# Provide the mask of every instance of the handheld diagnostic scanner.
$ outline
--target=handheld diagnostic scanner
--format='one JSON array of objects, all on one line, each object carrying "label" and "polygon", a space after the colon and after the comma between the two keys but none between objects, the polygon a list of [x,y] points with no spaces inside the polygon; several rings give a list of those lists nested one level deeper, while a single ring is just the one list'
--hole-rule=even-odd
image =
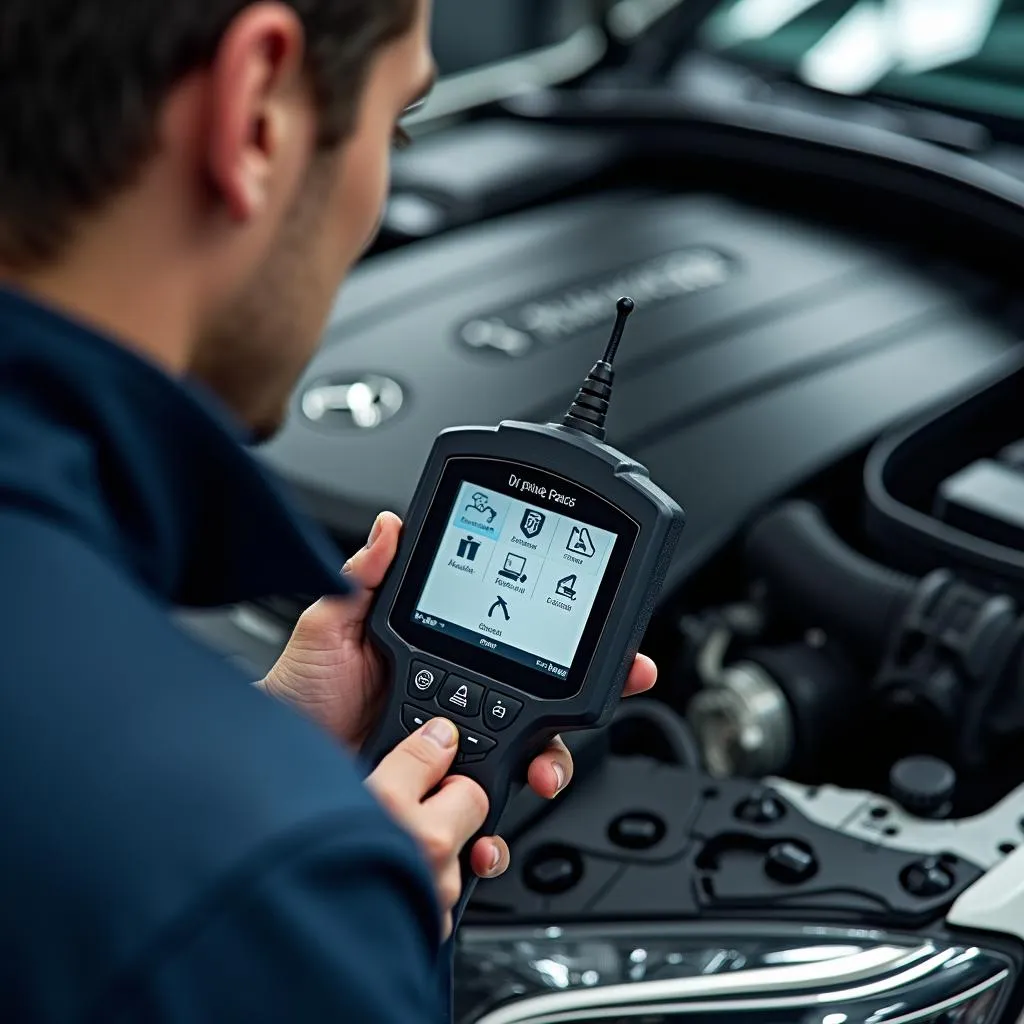
[{"label": "handheld diagnostic scanner", "polygon": [[[497,426],[448,429],[437,436],[411,504],[396,559],[376,598],[368,625],[371,640],[385,656],[394,684],[379,725],[362,754],[372,767],[406,736],[434,716],[446,716],[460,728],[460,744],[452,771],[475,779],[489,796],[490,812],[480,835],[492,835],[514,783],[522,780],[528,763],[559,732],[601,726],[611,719],[654,607],[685,520],[682,508],[651,481],[645,468],[605,443],[605,422],[613,387],[613,362],[633,301],[623,297],[605,356],[595,364],[560,424],[504,422]],[[471,879],[467,874],[461,909],[468,899]]]}]

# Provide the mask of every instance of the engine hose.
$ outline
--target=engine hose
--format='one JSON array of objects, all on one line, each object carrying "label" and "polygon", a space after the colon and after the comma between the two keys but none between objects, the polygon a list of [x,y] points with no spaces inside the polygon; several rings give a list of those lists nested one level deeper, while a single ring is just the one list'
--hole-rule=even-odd
[{"label": "engine hose", "polygon": [[637,733],[653,732],[654,736],[644,735],[644,748],[655,753],[659,746],[663,747],[673,763],[689,768],[700,768],[703,762],[699,744],[688,722],[679,714],[660,701],[642,697],[625,700],[618,708],[611,728],[612,738],[612,753],[618,753],[621,746],[630,747],[629,731],[634,728]]},{"label": "engine hose", "polygon": [[885,568],[849,548],[829,527],[819,507],[805,501],[791,501],[766,514],[751,528],[746,541],[747,562],[754,574],[766,584],[771,601],[782,606],[786,616],[808,626],[819,627],[846,647],[852,656],[874,663],[883,656],[890,633],[906,610],[917,585],[912,577]]}]

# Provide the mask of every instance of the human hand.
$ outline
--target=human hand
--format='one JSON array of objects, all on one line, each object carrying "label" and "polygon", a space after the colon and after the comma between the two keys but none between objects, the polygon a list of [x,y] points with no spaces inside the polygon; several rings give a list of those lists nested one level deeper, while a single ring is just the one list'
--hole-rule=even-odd
[{"label": "human hand", "polygon": [[[459,855],[466,843],[483,825],[489,806],[486,793],[477,783],[463,776],[446,776],[457,750],[458,734],[456,727],[444,718],[435,718],[404,740],[385,756],[365,783],[392,817],[416,840],[432,872],[442,915],[442,938],[447,940],[453,929],[452,911],[461,896],[462,882]],[[492,853],[490,863],[483,866],[475,856],[484,877],[500,874],[504,868],[498,856]]]},{"label": "human hand", "polygon": [[384,661],[367,637],[366,622],[375,591],[380,586],[397,552],[402,523],[394,513],[384,512],[377,517],[365,546],[341,569],[355,588],[355,593],[345,598],[323,598],[308,608],[300,618],[284,651],[260,685],[270,695],[291,703],[356,752],[362,745],[378,720],[387,692]]},{"label": "human hand", "polygon": [[[261,685],[273,696],[291,703],[356,751],[363,744],[378,718],[388,690],[384,663],[366,635],[366,620],[375,590],[380,586],[397,551],[402,522],[396,515],[385,511],[377,519],[366,545],[350,559],[343,570],[359,591],[351,597],[322,599],[308,609],[300,619],[284,652]],[[558,737],[528,767],[529,786],[541,797],[551,799],[571,782],[573,767],[570,753]],[[502,839],[482,837],[474,847],[472,861],[476,873],[491,877],[502,872],[489,869],[497,853],[499,869],[508,863],[508,852]],[[657,670],[652,660],[640,654],[625,684],[624,697],[646,692],[656,683]]]}]

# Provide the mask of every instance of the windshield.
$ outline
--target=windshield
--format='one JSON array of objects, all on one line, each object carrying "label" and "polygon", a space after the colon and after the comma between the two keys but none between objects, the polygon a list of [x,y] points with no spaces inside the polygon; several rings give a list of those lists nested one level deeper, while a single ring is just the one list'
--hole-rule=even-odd
[{"label": "windshield", "polygon": [[934,107],[1016,120],[1024,118],[1024,0],[724,0],[702,28],[701,47],[769,72],[782,73],[805,84],[832,93],[855,95],[871,93]]}]

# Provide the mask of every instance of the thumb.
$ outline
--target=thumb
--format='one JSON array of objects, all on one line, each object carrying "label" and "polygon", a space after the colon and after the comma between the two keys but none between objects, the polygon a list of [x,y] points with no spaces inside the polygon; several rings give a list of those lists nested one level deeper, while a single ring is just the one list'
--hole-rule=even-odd
[{"label": "thumb", "polygon": [[372,591],[379,587],[396,555],[402,527],[402,520],[392,512],[381,512],[376,518],[366,544],[348,560],[343,568],[344,574],[363,591]]},{"label": "thumb", "polygon": [[443,780],[455,757],[459,736],[456,726],[445,718],[434,718],[404,740],[382,759],[375,771],[367,778],[367,784],[388,807],[407,808],[419,803]]},{"label": "thumb", "polygon": [[309,648],[317,650],[361,637],[365,620],[374,596],[374,591],[379,587],[395,557],[402,526],[401,518],[389,512],[382,512],[377,518],[365,545],[345,563],[342,572],[353,586],[354,593],[344,598],[325,597],[315,602],[299,617],[288,646],[293,649]]}]

